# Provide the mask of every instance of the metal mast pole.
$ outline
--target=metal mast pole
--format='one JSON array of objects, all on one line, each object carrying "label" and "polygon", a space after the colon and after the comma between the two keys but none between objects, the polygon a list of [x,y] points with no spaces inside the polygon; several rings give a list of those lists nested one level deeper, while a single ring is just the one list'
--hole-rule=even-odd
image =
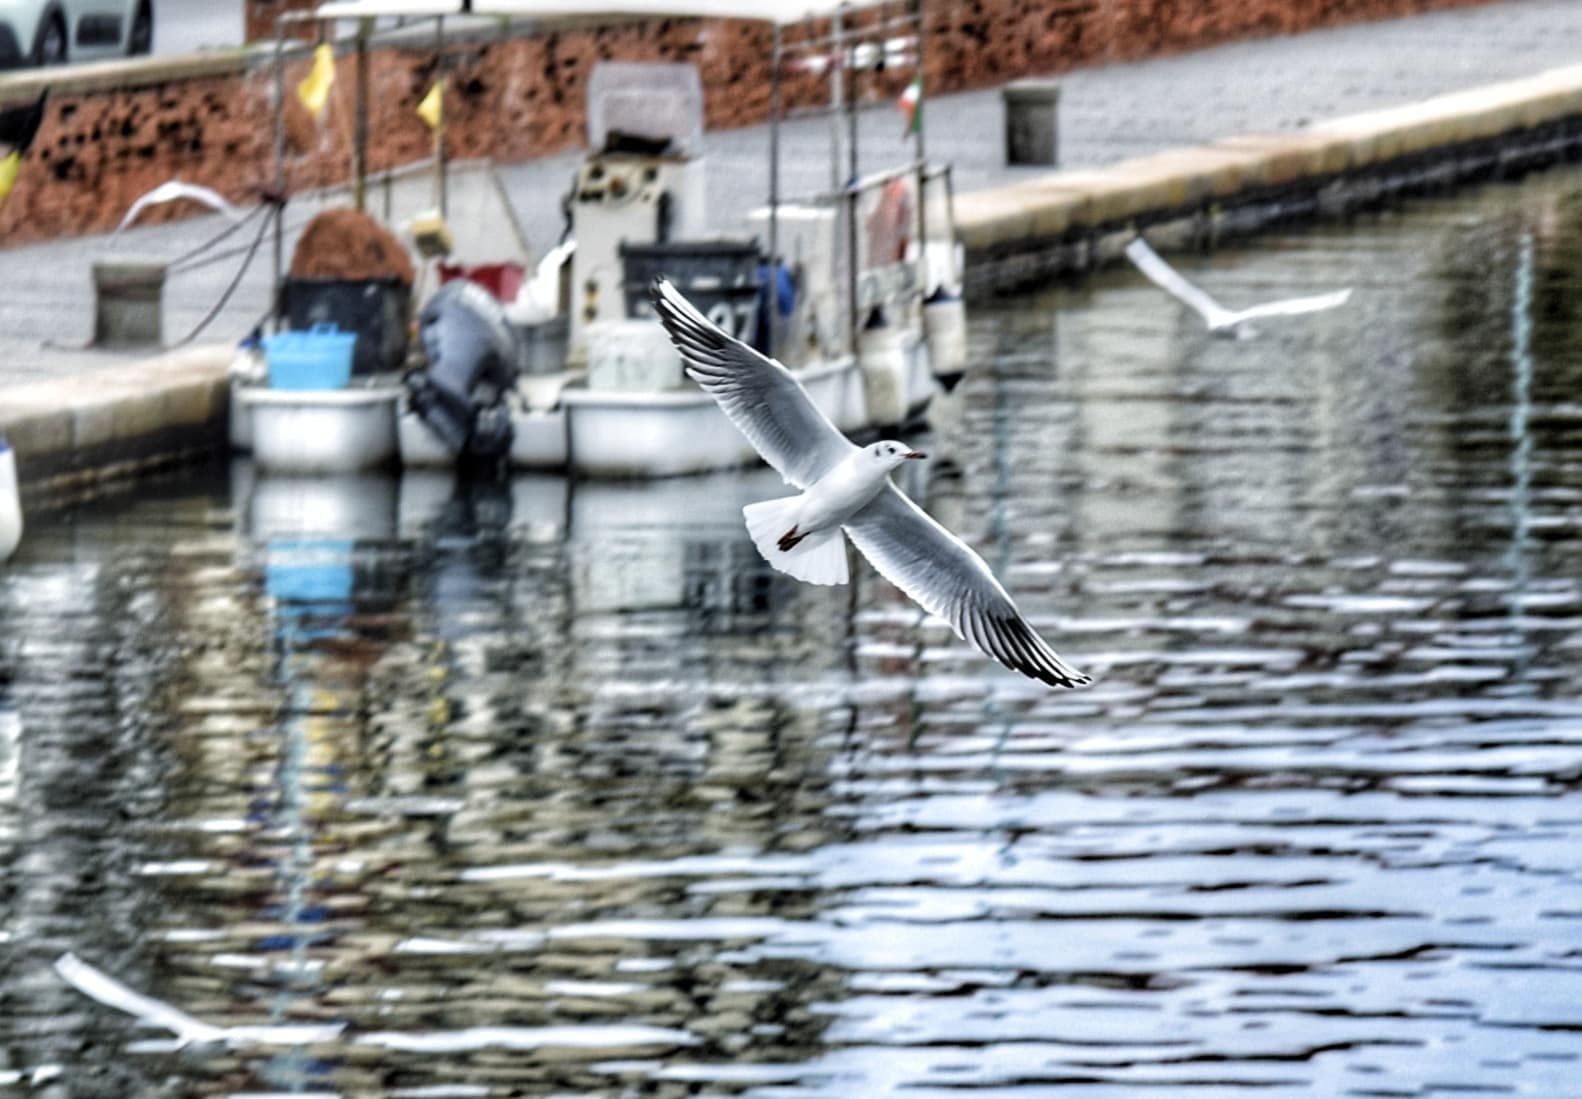
[{"label": "metal mast pole", "polygon": [[276,112],[274,131],[274,186],[277,203],[274,213],[273,280],[271,286],[271,316],[274,317],[278,309],[283,267],[283,237],[285,154],[285,89],[283,24],[277,16],[275,32],[274,54],[275,70],[274,75]]},{"label": "metal mast pole", "polygon": [[778,304],[779,267],[778,250],[778,212],[780,159],[779,155],[781,102],[780,75],[782,48],[781,28],[777,21],[772,28],[772,61],[769,134],[770,147],[769,151],[768,272],[768,308],[766,312],[767,331],[765,335],[765,346],[772,357],[775,352],[775,334]]},{"label": "metal mast pole", "polygon": [[841,59],[843,54],[843,30],[841,13],[838,9],[831,17],[831,33],[830,104],[829,112],[830,128],[830,183],[832,193],[838,193],[841,189],[842,134],[841,129],[844,71]]},{"label": "metal mast pole", "polygon": [[353,194],[355,209],[365,211],[367,159],[368,119],[368,37],[372,23],[372,19],[364,18],[358,22],[355,57],[356,108],[354,124],[353,157]]},{"label": "metal mast pole", "polygon": [[917,121],[914,131],[914,154],[917,165],[917,228],[918,254],[923,275],[922,295],[926,297],[930,290],[926,284],[928,274],[927,237],[927,171],[925,141],[927,106],[924,47],[926,27],[925,0],[907,0],[914,12],[915,64],[915,77],[918,86]]},{"label": "metal mast pole", "polygon": [[437,125],[434,130],[434,188],[436,205],[442,217],[448,215],[448,182],[447,178],[445,136],[447,118],[445,81],[446,75],[446,64],[444,52],[444,16],[436,17],[435,48],[436,82],[440,87],[440,108]]}]

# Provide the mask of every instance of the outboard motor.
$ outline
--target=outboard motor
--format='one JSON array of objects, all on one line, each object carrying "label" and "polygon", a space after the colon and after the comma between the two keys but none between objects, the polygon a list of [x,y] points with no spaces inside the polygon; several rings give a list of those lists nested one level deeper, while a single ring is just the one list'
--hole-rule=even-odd
[{"label": "outboard motor", "polygon": [[458,457],[487,461],[502,459],[509,453],[513,432],[506,396],[514,385],[518,358],[517,337],[506,321],[502,305],[483,287],[462,279],[442,285],[419,314],[420,336],[429,365],[405,377],[411,407]]}]

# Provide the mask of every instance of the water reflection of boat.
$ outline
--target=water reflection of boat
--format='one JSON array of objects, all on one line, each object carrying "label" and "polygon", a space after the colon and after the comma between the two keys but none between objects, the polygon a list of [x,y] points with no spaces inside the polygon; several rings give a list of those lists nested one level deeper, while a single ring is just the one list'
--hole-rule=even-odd
[{"label": "water reflection of boat", "polygon": [[[523,474],[501,481],[472,479],[449,470],[382,471],[312,477],[266,473],[244,459],[233,463],[232,486],[243,533],[262,553],[268,591],[288,604],[317,604],[318,611],[350,611],[362,572],[373,579],[378,563],[357,547],[393,543],[443,550],[448,544],[476,548],[492,539],[557,548],[573,602],[578,611],[599,612],[690,607],[697,610],[726,610],[752,600],[742,588],[765,571],[742,524],[743,505],[790,492],[777,473],[767,468],[709,473],[662,481],[575,480],[549,474]],[[927,471],[908,469],[914,491]]]},{"label": "water reflection of boat", "polygon": [[[964,365],[963,320],[948,167],[929,164],[920,114],[912,130],[911,160],[881,172],[860,175],[855,123],[830,127],[828,191],[792,202],[780,193],[781,71],[830,72],[831,116],[855,110],[868,72],[915,65],[922,54],[922,4],[891,5],[878,19],[863,10],[887,5],[814,0],[767,6],[754,2],[570,4],[547,0],[336,0],[282,22],[312,21],[332,35],[338,21],[356,21],[359,68],[382,19],[434,19],[439,39],[466,13],[527,20],[540,33],[598,18],[723,17],[769,23],[772,35],[767,204],[738,228],[710,221],[705,198],[701,83],[688,64],[601,63],[588,75],[589,152],[564,200],[575,250],[561,252],[563,279],[534,279],[532,286],[558,285],[553,316],[528,320],[488,294],[438,294],[422,314],[427,365],[403,378],[398,409],[393,385],[385,387],[402,465],[450,468],[478,458],[521,468],[613,477],[649,477],[743,466],[757,457],[708,396],[687,381],[676,354],[651,318],[644,289],[663,272],[718,323],[786,363],[829,417],[846,432],[891,427],[918,417],[935,392],[934,373],[957,378]],[[277,470],[296,460],[301,448],[266,435],[305,421],[280,408],[312,408],[316,423],[355,413],[335,391],[269,391],[251,425],[259,461]],[[441,136],[434,198],[443,211],[446,190]],[[358,117],[367,111],[365,80],[359,80]],[[497,278],[489,282],[493,296],[507,293]],[[366,418],[371,397],[355,407]]]}]

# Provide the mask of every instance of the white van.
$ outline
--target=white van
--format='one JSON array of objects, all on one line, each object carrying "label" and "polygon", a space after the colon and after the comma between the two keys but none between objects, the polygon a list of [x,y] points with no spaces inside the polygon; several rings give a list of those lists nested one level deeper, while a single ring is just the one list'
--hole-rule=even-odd
[{"label": "white van", "polygon": [[0,0],[0,68],[55,64],[113,56],[147,54],[151,51],[154,28],[153,0]]}]

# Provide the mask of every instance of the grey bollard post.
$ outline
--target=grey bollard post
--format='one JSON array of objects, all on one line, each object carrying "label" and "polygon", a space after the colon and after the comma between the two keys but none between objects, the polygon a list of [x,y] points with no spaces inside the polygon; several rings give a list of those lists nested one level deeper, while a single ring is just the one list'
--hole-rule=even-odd
[{"label": "grey bollard post", "polygon": [[92,266],[95,299],[94,345],[105,347],[128,347],[158,345],[162,342],[162,293],[166,270],[164,263],[155,261],[117,260],[95,262]]},{"label": "grey bollard post", "polygon": [[1048,79],[1025,79],[1011,82],[1002,88],[1002,102],[1004,107],[1006,163],[1013,165],[1055,165],[1057,161],[1057,120],[1060,89],[1056,81]]}]

